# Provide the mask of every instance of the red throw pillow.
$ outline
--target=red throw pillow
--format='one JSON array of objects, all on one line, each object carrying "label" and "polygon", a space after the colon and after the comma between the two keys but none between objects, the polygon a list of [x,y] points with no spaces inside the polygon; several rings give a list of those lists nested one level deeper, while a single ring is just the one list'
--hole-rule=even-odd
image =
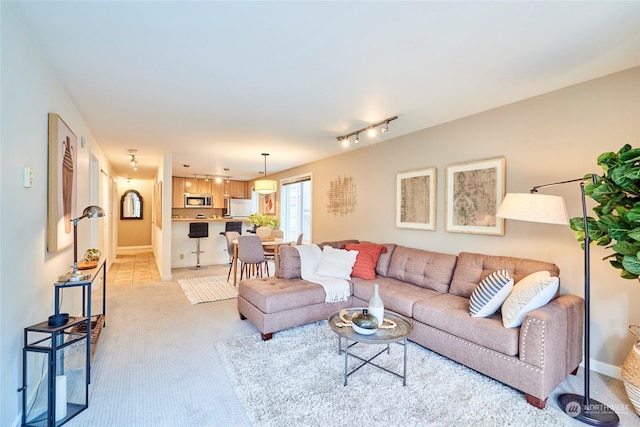
[{"label": "red throw pillow", "polygon": [[377,277],[375,271],[378,260],[381,253],[386,252],[386,248],[384,245],[369,243],[361,243],[357,244],[351,243],[345,244],[345,249],[350,250],[357,250],[358,252],[356,260],[351,275],[353,277],[357,277],[369,280],[373,280]]}]

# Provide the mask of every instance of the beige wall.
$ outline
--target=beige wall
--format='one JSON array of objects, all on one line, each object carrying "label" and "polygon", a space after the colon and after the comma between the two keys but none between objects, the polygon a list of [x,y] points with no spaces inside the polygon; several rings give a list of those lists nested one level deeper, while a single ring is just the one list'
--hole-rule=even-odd
[{"label": "beige wall", "polygon": [[151,237],[151,231],[153,202],[153,180],[140,180],[133,179],[129,180],[123,180],[118,183],[118,203],[120,203],[120,199],[127,190],[135,190],[139,192],[143,200],[143,220],[124,220],[120,219],[120,206],[117,207],[118,223],[118,247],[137,246],[151,246],[152,242]]},{"label": "beige wall", "polygon": [[[445,178],[447,165],[500,157],[506,157],[506,192],[528,192],[531,186],[577,178],[591,172],[601,173],[595,159],[604,151],[617,151],[624,143],[640,146],[640,67],[510,105],[375,144],[273,175],[274,180],[309,172],[313,173],[313,241],[349,238],[367,239],[378,242],[394,242],[413,247],[456,254],[462,251],[471,251],[518,256],[555,262],[561,269],[561,292],[583,295],[583,254],[569,227],[511,221],[507,221],[505,236],[492,236],[445,232]],[[601,248],[592,249],[592,303],[591,348],[592,368],[614,376],[632,345],[632,337],[626,330],[629,323],[640,323],[640,292],[638,282],[620,279],[617,271],[601,260],[607,252]],[[437,231],[422,231],[395,228],[395,176],[397,172],[425,167],[437,167]],[[344,216],[327,214],[327,192],[331,180],[344,175],[355,178],[357,197],[356,213]],[[545,189],[545,193],[564,196],[570,216],[582,215],[578,183]],[[394,112],[401,122],[404,112]]]}]

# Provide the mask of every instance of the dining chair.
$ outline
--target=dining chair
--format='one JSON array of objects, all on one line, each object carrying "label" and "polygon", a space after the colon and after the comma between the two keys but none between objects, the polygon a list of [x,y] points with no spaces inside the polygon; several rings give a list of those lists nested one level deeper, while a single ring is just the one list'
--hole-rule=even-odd
[{"label": "dining chair", "polygon": [[240,280],[242,280],[245,273],[245,271],[248,279],[252,273],[257,277],[263,277],[263,270],[262,268],[263,262],[266,267],[267,277],[269,274],[269,269],[267,261],[264,255],[262,243],[259,237],[254,235],[238,236],[238,261],[240,261]]},{"label": "dining chair", "polygon": [[296,241],[296,245],[301,245],[303,240],[303,233],[300,233]]},{"label": "dining chair", "polygon": [[[265,246],[264,249],[265,258],[270,259],[275,261],[275,247],[273,246]],[[284,237],[284,232],[281,230],[272,230],[271,233],[270,237],[277,238],[275,239],[280,239]]]},{"label": "dining chair", "polygon": [[234,253],[234,240],[238,239],[241,233],[234,231],[226,231],[225,234],[227,244],[227,248],[229,259],[229,269],[227,283],[229,280],[233,265]]}]

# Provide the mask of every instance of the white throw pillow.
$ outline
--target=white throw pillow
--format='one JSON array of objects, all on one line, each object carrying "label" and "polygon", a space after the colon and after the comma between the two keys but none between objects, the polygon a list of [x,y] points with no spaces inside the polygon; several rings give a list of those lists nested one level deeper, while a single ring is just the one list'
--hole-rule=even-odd
[{"label": "white throw pillow", "polygon": [[358,251],[354,250],[349,251],[345,250],[336,249],[328,245],[324,245],[321,258],[317,269],[316,274],[320,276],[325,276],[351,280],[351,273],[357,257]]},{"label": "white throw pillow", "polygon": [[515,282],[509,275],[507,269],[502,269],[493,272],[479,283],[473,292],[470,298],[470,313],[472,317],[488,317],[497,311],[510,294]]},{"label": "white throw pillow", "polygon": [[541,272],[538,272],[524,278],[515,285],[512,292],[502,306],[502,311],[503,325],[507,328],[512,328],[520,326],[526,314],[534,310],[543,306],[553,299],[557,292],[559,285],[559,279],[556,277],[550,277],[547,271],[546,275]]}]

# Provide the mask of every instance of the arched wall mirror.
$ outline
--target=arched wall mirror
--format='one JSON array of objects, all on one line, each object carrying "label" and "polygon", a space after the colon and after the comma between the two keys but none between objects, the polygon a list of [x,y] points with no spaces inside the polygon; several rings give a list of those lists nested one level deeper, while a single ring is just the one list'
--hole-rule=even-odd
[{"label": "arched wall mirror", "polygon": [[143,219],[143,200],[139,192],[135,190],[128,190],[121,196],[120,209],[120,219],[135,219],[139,220]]}]

